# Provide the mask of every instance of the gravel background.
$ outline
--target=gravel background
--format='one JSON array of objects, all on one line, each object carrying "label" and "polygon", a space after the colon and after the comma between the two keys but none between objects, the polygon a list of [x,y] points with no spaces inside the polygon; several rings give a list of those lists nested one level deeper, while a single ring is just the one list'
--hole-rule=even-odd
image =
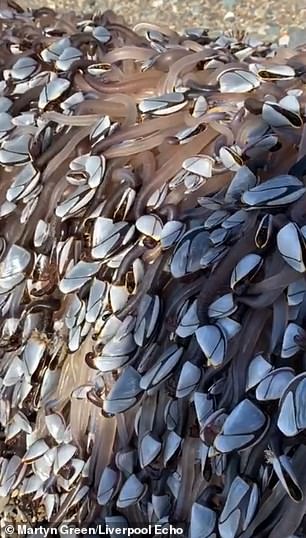
[{"label": "gravel background", "polygon": [[306,0],[175,0],[57,0],[33,0],[28,3],[31,8],[46,5],[61,10],[74,10],[85,13],[91,11],[112,9],[117,13],[125,17],[126,21],[132,26],[141,21],[161,23],[178,30],[194,26],[205,27],[216,30],[225,29],[224,17],[228,11],[234,12],[240,28],[250,31],[255,34],[268,39],[274,38],[287,32],[306,36]]}]

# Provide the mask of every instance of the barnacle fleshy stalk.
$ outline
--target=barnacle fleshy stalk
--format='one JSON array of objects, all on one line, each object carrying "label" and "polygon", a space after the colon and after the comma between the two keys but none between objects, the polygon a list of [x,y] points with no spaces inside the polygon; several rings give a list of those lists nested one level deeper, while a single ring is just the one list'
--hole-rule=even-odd
[{"label": "barnacle fleshy stalk", "polygon": [[1,524],[25,522],[28,526],[99,523],[113,525],[119,515],[123,524],[186,523],[190,537],[253,538],[305,534],[305,455],[306,403],[305,320],[306,313],[305,88],[306,47],[292,48],[263,43],[236,30],[215,38],[207,30],[193,29],[180,34],[162,26],[142,22],[133,29],[111,11],[81,17],[72,13],[62,15],[49,8],[31,10],[12,1],[0,3],[0,156],[1,178],[0,201],[0,380],[0,492]]}]

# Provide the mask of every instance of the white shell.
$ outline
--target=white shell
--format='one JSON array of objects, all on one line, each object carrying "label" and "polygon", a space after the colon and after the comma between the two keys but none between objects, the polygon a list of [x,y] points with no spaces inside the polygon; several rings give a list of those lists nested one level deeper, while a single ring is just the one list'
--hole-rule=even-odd
[{"label": "white shell", "polygon": [[199,344],[209,363],[216,367],[220,365],[223,361],[225,357],[227,344],[225,335],[220,328],[215,325],[207,325],[199,328],[196,332],[196,338]]},{"label": "white shell", "polygon": [[152,237],[155,241],[159,241],[160,239],[163,227],[163,224],[160,218],[156,215],[151,214],[149,215],[144,215],[138,218],[136,222],[136,227],[139,232],[147,236]]},{"label": "white shell", "polygon": [[277,244],[279,251],[286,262],[295,270],[300,273],[305,272],[306,268],[304,262],[303,255],[303,251],[304,245],[301,244],[301,235],[297,225],[291,222],[286,225],[278,232],[277,237]]},{"label": "white shell", "polygon": [[195,155],[197,156],[187,158],[182,165],[183,169],[191,173],[208,178],[212,177],[212,172],[213,166],[215,162],[213,158],[207,155]]}]

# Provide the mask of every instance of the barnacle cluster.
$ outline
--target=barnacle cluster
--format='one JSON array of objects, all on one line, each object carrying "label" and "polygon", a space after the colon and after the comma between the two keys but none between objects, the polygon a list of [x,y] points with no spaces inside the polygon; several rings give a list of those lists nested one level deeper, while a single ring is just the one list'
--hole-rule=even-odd
[{"label": "barnacle cluster", "polygon": [[140,23],[133,30],[110,11],[83,17],[73,14],[59,15],[50,9],[26,10],[11,0],[0,7],[0,257],[0,506],[2,527],[8,521],[55,526],[64,523],[186,523],[190,538],[287,538],[292,535],[306,537],[306,462],[306,187],[306,46],[295,50],[235,32],[217,37],[204,29],[188,29],[181,35],[162,26]]}]

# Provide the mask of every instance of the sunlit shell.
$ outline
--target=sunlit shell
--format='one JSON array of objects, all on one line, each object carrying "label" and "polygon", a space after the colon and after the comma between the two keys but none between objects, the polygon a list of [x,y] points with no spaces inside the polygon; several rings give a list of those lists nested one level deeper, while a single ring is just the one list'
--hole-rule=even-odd
[{"label": "sunlit shell", "polygon": [[183,108],[188,104],[183,94],[178,92],[176,93],[171,93],[155,97],[148,98],[143,101],[139,104],[139,108],[140,112],[147,114],[151,114],[155,115],[160,116],[166,115],[174,113]]},{"label": "sunlit shell", "polygon": [[99,42],[103,44],[108,43],[109,40],[110,42],[111,37],[111,33],[105,27],[101,26],[98,26],[94,28],[93,27],[92,34]]},{"label": "sunlit shell", "polygon": [[245,399],[238,404],[225,421],[222,431],[216,438],[214,444],[215,448],[222,453],[227,453],[238,449],[242,449],[252,445],[259,441],[266,427],[266,418],[262,411],[248,399]]},{"label": "sunlit shell", "polygon": [[48,83],[42,91],[39,98],[38,105],[39,109],[45,109],[49,103],[59,99],[62,94],[68,89],[70,85],[70,81],[66,79],[61,78],[57,78],[52,81]]},{"label": "sunlit shell", "polygon": [[145,215],[136,220],[136,226],[137,230],[143,234],[152,238],[157,241],[160,239],[162,231],[162,221],[157,216],[152,214],[153,215]]},{"label": "sunlit shell", "polygon": [[220,148],[219,156],[224,166],[229,170],[235,172],[237,172],[242,165],[243,167],[243,160],[240,155],[241,151],[239,147],[228,147],[224,146]]},{"label": "sunlit shell", "polygon": [[34,190],[38,183],[40,178],[40,174],[34,167],[31,162],[22,168],[21,172],[19,172],[12,183],[6,194],[6,197],[9,202],[11,202],[25,197]]},{"label": "sunlit shell", "polygon": [[103,155],[99,156],[92,156],[83,156],[75,158],[70,164],[71,172],[68,173],[66,177],[69,182],[77,185],[81,183],[88,183],[89,187],[94,188],[98,187],[102,181],[105,171],[106,164],[105,159]]},{"label": "sunlit shell", "polygon": [[306,271],[306,267],[304,261],[304,252],[305,246],[299,228],[293,223],[289,223],[281,229],[278,233],[277,238],[277,244],[279,251],[283,258],[292,268],[301,273]]},{"label": "sunlit shell", "polygon": [[1,145],[0,150],[0,163],[3,165],[20,165],[30,161],[29,148],[31,137],[32,136],[24,134],[8,140],[4,140]]},{"label": "sunlit shell", "polygon": [[296,435],[305,428],[305,388],[306,382],[304,373],[303,373],[293,378],[284,391],[279,406],[279,415],[277,425],[284,435],[291,437]]},{"label": "sunlit shell", "polygon": [[303,123],[300,114],[300,108],[298,99],[292,95],[288,95],[280,100],[279,103],[270,102],[266,100],[263,106],[262,116],[265,121],[270,125],[277,128],[286,127],[290,127],[297,128],[301,127]]},{"label": "sunlit shell", "polygon": [[248,254],[238,262],[232,273],[231,278],[230,284],[232,289],[233,289],[241,282],[252,278],[257,273],[261,266],[263,261],[260,255],[254,254]]},{"label": "sunlit shell", "polygon": [[259,499],[258,485],[254,483],[252,487],[245,481],[241,477],[237,476],[233,481],[230,488],[223,511],[220,517],[218,526],[221,538],[234,538],[241,527],[242,531],[248,527],[254,515]]},{"label": "sunlit shell", "polygon": [[61,39],[57,40],[51,44],[48,48],[44,49],[41,53],[41,55],[44,61],[48,62],[52,61],[56,61],[57,59],[62,53],[66,48],[70,46],[70,40],[68,37],[64,37]]},{"label": "sunlit shell", "polygon": [[237,307],[234,303],[233,295],[230,293],[219,298],[210,305],[208,309],[208,315],[212,318],[220,318],[228,316],[235,312]]},{"label": "sunlit shell", "polygon": [[246,388],[247,390],[257,385],[271,370],[272,366],[263,356],[259,354],[254,357],[251,362],[248,369],[248,374]]},{"label": "sunlit shell", "polygon": [[185,170],[192,173],[209,178],[212,176],[212,168],[214,164],[214,160],[210,156],[202,155],[196,155],[198,156],[188,158],[184,161],[182,165]]},{"label": "sunlit shell", "polygon": [[87,282],[96,274],[100,267],[100,262],[94,262],[89,263],[80,261],[67,272],[65,276],[62,280],[59,286],[61,291],[64,293],[70,293],[80,288]]},{"label": "sunlit shell", "polygon": [[177,242],[184,232],[185,228],[184,224],[178,221],[168,221],[164,226],[161,232],[160,237],[161,246],[165,250],[169,248]]},{"label": "sunlit shell", "polygon": [[227,344],[225,335],[221,329],[215,325],[209,325],[198,328],[196,332],[196,337],[199,344],[202,350],[210,364],[214,366],[219,366],[223,361],[225,357]]},{"label": "sunlit shell", "polygon": [[38,65],[36,60],[34,58],[30,57],[23,57],[19,59],[18,59],[13,66],[10,73],[13,79],[18,80],[24,80],[30,77],[36,70]]},{"label": "sunlit shell", "polygon": [[296,177],[288,175],[283,175],[267,181],[245,192],[242,196],[242,201],[248,205],[257,207],[264,206],[279,206],[292,203],[300,198],[305,192],[303,185]]},{"label": "sunlit shell", "polygon": [[241,70],[231,70],[220,74],[219,78],[220,90],[223,93],[234,93],[239,92],[243,93],[248,92],[259,86],[260,82],[256,75],[250,72]]},{"label": "sunlit shell", "polygon": [[202,227],[197,227],[188,232],[181,238],[176,247],[171,262],[171,272],[174,278],[180,278],[187,274],[192,273],[200,269],[200,263],[201,257],[208,248],[209,246],[209,233]]},{"label": "sunlit shell", "polygon": [[67,71],[70,69],[74,62],[78,61],[82,57],[82,53],[77,49],[74,47],[68,47],[60,54],[55,63],[56,68],[61,71]]},{"label": "sunlit shell", "polygon": [[264,80],[289,80],[295,77],[295,72],[293,68],[288,65],[279,65],[270,63],[270,65],[252,64],[249,65],[250,70]]}]

